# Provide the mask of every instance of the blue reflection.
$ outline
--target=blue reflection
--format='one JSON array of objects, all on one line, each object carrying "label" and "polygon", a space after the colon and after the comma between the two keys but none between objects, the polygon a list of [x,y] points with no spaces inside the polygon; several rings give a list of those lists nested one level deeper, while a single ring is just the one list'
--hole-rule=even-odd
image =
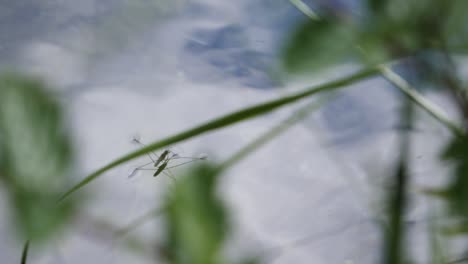
[{"label": "blue reflection", "polygon": [[[286,35],[299,23],[308,19],[287,1],[262,1],[247,2],[241,9],[245,12],[244,20],[213,28],[194,28],[187,39],[183,46],[184,52],[182,56],[189,54],[194,58],[191,63],[187,63],[187,58],[181,58],[184,62],[181,66],[188,77],[193,81],[209,82],[233,79],[242,85],[254,88],[267,89],[279,86],[279,81],[273,77],[279,70],[279,60],[278,56],[283,44]],[[191,19],[205,19],[211,17],[216,20],[216,14],[199,3],[190,6],[187,10],[190,14]]]}]

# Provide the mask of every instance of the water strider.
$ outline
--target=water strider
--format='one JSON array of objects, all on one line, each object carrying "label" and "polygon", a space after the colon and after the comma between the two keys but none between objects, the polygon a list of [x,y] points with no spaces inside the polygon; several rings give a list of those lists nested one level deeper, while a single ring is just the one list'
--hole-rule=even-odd
[{"label": "water strider", "polygon": [[[166,149],[158,156],[154,152],[146,153],[151,160],[151,161],[136,168],[130,173],[128,177],[133,177],[138,171],[143,170],[147,170],[154,171],[153,177],[155,177],[162,173],[163,173],[169,176],[173,176],[169,169],[173,168],[178,167],[183,165],[202,160],[206,160],[208,158],[205,156],[201,156],[197,158],[195,157],[184,157],[180,156],[176,153],[170,150]],[[177,160],[187,160],[183,162],[172,166],[168,166],[170,161]],[[132,142],[136,143],[140,145],[145,146],[139,139],[133,138]],[[151,165],[153,167],[146,167]]]}]

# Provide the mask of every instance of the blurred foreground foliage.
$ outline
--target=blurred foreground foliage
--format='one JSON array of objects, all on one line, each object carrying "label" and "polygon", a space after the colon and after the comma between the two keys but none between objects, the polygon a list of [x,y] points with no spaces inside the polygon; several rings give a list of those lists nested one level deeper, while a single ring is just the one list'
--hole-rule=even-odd
[{"label": "blurred foreground foliage", "polygon": [[[66,191],[73,168],[72,150],[61,107],[41,82],[17,74],[6,74],[0,78],[0,180],[6,187],[15,220],[24,238],[34,241],[45,241],[70,217],[76,208],[75,202],[69,196],[88,184],[108,170],[151,151],[267,113],[321,92],[329,91],[364,80],[380,73],[389,80],[382,68],[383,63],[402,74],[403,78],[393,82],[395,86],[402,85],[405,79],[419,86],[436,88],[449,95],[461,114],[463,127],[468,129],[468,101],[466,97],[466,84],[458,69],[457,59],[462,59],[468,50],[467,20],[468,2],[463,0],[442,1],[420,0],[366,0],[358,12],[333,5],[336,1],[317,1],[316,10],[308,10],[307,15],[311,20],[304,22],[292,35],[283,52],[284,67],[292,73],[314,73],[349,62],[369,66],[360,72],[286,96],[231,113],[156,142],[107,164]],[[225,167],[205,164],[194,168],[189,175],[178,179],[164,202],[164,217],[166,221],[166,234],[161,246],[156,249],[169,264],[211,264],[232,263],[222,254],[229,231],[228,214],[215,188]],[[401,159],[395,168],[392,179],[393,187],[389,188],[385,207],[389,208],[384,223],[382,263],[410,263],[404,249],[406,238],[405,214],[410,197],[407,193],[407,184],[411,182],[411,164],[407,159],[411,143],[408,135],[413,121],[406,111],[400,119],[409,121],[400,137],[403,143],[399,155]],[[450,216],[455,216],[459,235],[468,229],[468,191],[468,137],[465,130],[459,134],[456,133],[441,158],[450,161],[454,168],[450,183],[438,192],[447,202]],[[257,142],[232,159],[236,162],[263,145]],[[257,263],[254,259],[240,263]],[[428,104],[418,103],[423,109]],[[412,100],[417,101],[418,96],[412,96]]]},{"label": "blurred foreground foliage", "polygon": [[[434,54],[444,54],[449,53],[466,54],[468,45],[468,19],[465,14],[468,9],[468,2],[463,0],[442,1],[424,0],[367,0],[359,12],[353,10],[333,9],[333,5],[327,5],[316,12],[323,16],[320,20],[314,19],[309,20],[299,26],[285,46],[283,54],[285,68],[290,72],[299,73],[306,73],[322,71],[330,67],[348,63],[374,64],[385,63],[395,59],[408,59],[417,60],[418,68],[425,67],[425,78],[431,78],[426,70],[435,69],[441,62],[443,56],[434,62]],[[438,73],[437,69],[431,72]]]},{"label": "blurred foreground foliage", "polygon": [[[217,183],[218,183],[221,171],[216,166],[208,164],[204,164],[195,167],[191,170],[190,174],[177,181],[173,190],[168,193],[165,203],[165,215],[167,230],[166,238],[162,252],[170,264],[222,264],[233,263],[226,260],[225,256],[223,256],[223,246],[228,234],[229,229],[227,213],[222,202],[218,196]],[[256,261],[250,259],[240,263],[256,264]]]},{"label": "blurred foreground foliage", "polygon": [[448,162],[453,168],[453,178],[447,187],[435,193],[447,200],[449,207],[449,211],[455,218],[455,226],[450,228],[449,229],[451,234],[468,234],[468,154],[468,136],[463,136],[452,140],[442,154],[442,159]]},{"label": "blurred foreground foliage", "polygon": [[[464,234],[468,232],[468,134],[468,103],[466,79],[460,70],[468,50],[468,1],[461,0],[445,1],[421,0],[363,0],[359,10],[346,9],[336,3],[340,1],[315,1],[315,10],[307,10],[308,6],[303,2],[301,6],[302,12],[311,19],[299,26],[285,46],[282,54],[284,69],[290,73],[299,75],[318,74],[325,70],[345,64],[374,66],[378,67],[385,78],[403,90],[415,85],[418,90],[436,89],[441,93],[449,96],[459,112],[463,129],[451,129],[456,132],[441,156],[453,169],[448,185],[428,192],[444,200],[447,206],[443,230],[450,230],[450,234]],[[390,188],[387,195],[394,198],[387,201],[392,209],[387,212],[388,221],[385,227],[383,263],[406,263],[410,261],[406,252],[402,251],[407,233],[403,224],[406,205],[412,201],[407,200],[404,188]],[[403,178],[410,178],[409,161],[401,161],[395,169],[394,182],[401,182]],[[390,79],[396,76],[392,71],[393,69],[404,79]],[[442,226],[438,226],[429,232],[437,233]],[[438,259],[432,259],[433,263],[446,263]],[[402,131],[400,137],[406,137],[407,131]],[[406,120],[408,113],[402,115],[401,119]],[[401,152],[399,156],[404,157],[407,152]],[[415,92],[405,93],[410,96]],[[408,131],[413,121],[408,124]],[[425,103],[416,102],[421,106]],[[411,140],[406,143],[411,146]]]},{"label": "blurred foreground foliage", "polygon": [[0,76],[0,180],[6,189],[15,223],[24,239],[30,239],[34,241],[42,241],[47,239],[56,231],[67,222],[75,207],[73,200],[57,204],[58,197],[71,180],[73,152],[61,107],[55,98],[49,94],[45,87],[40,81],[21,75],[10,73]]},{"label": "blurred foreground foliage", "polygon": [[194,168],[189,176],[182,179],[177,182],[173,191],[169,193],[166,203],[167,232],[168,232],[166,244],[170,253],[171,263],[182,264],[188,263],[199,264],[213,264],[222,263],[221,252],[221,246],[224,241],[227,230],[226,213],[224,208],[216,193],[216,183],[218,179],[218,174],[215,168],[208,165],[203,165]]}]

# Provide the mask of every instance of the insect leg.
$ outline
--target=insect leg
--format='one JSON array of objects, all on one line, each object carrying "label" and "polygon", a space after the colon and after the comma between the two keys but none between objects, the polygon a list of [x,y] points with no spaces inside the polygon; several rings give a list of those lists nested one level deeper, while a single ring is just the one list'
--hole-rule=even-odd
[{"label": "insect leg", "polygon": [[[138,138],[134,137],[133,136],[132,142],[133,142],[140,145],[144,147],[146,147],[146,144],[142,143]],[[146,153],[148,156],[153,162],[154,164],[155,160],[151,155],[152,154],[156,157],[157,157],[159,156],[154,153],[154,152],[150,151],[152,152]]]},{"label": "insect leg", "polygon": [[149,163],[144,164],[133,169],[131,173],[128,175],[128,179],[129,178],[133,177],[136,173],[137,171],[142,170],[146,170],[142,167],[144,167],[148,165],[153,164],[153,162],[149,162]]},{"label": "insect leg", "polygon": [[176,178],[175,177],[170,170],[167,170],[162,173],[172,180],[175,185],[177,182]]},{"label": "insect leg", "polygon": [[181,166],[191,163],[201,160],[202,159],[194,159],[192,160],[178,164],[173,166],[167,167],[167,169],[175,168]]}]

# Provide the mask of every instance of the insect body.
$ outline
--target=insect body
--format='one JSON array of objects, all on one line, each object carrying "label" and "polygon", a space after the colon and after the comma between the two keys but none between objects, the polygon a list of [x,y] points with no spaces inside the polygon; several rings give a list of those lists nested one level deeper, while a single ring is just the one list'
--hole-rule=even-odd
[{"label": "insect body", "polygon": [[[155,173],[152,175],[155,177],[162,173],[167,167],[168,164],[170,160],[171,160],[178,157],[178,155],[174,153],[173,153],[169,150],[165,150],[158,158],[154,163],[153,165],[156,169]],[[172,153],[172,154],[170,157],[169,154]]]},{"label": "insect body", "polygon": [[[155,177],[163,173],[169,176],[173,176],[169,169],[177,167],[196,161],[202,160],[206,160],[206,156],[202,156],[197,158],[191,157],[182,157],[170,150],[166,149],[159,156],[152,152],[147,154],[151,161],[136,168],[132,171],[128,177],[133,177],[138,171],[143,170],[148,170],[155,171],[153,175]],[[174,160],[185,160],[184,162],[176,164],[170,167],[168,163]],[[138,139],[133,139],[133,142],[137,143],[144,146]],[[146,167],[151,165],[153,167]],[[154,155],[157,158],[153,158]]]},{"label": "insect body", "polygon": [[168,162],[163,163],[161,166],[158,167],[156,171],[153,175],[153,177],[156,177],[157,176],[166,169]]},{"label": "insect body", "polygon": [[154,167],[158,167],[161,163],[161,162],[166,161],[166,159],[170,152],[169,150],[165,150],[154,163]]}]

